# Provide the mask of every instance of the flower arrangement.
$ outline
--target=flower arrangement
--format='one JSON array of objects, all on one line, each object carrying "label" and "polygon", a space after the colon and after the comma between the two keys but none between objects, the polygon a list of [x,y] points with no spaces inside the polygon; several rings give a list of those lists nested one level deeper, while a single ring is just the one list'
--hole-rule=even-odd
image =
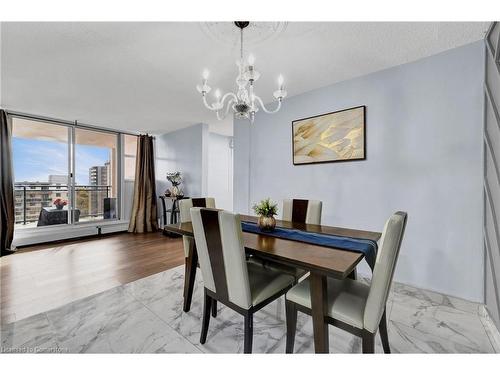
[{"label": "flower arrangement", "polygon": [[61,209],[68,204],[67,200],[65,200],[61,198],[56,198],[53,202],[53,204],[58,208],[56,209]]},{"label": "flower arrangement", "polygon": [[167,189],[166,194],[168,196],[177,197],[181,197],[184,195],[182,189],[178,187],[182,182],[183,181],[182,177],[181,172],[177,171],[175,172],[171,172],[166,175],[167,179],[172,185],[172,189]]},{"label": "flower arrangement", "polygon": [[173,172],[167,173],[166,177],[169,182],[174,186],[177,186],[181,184],[182,183],[182,179],[181,172],[177,171],[175,172]]},{"label": "flower arrangement", "polygon": [[259,216],[270,217],[271,217],[277,214],[277,204],[271,201],[270,198],[269,198],[262,200],[259,204],[255,204],[253,207],[254,212]]},{"label": "flower arrangement", "polygon": [[268,198],[263,200],[259,203],[254,205],[253,208],[254,212],[259,216],[258,223],[259,228],[263,231],[273,231],[276,225],[276,221],[274,217],[277,213],[277,204],[273,202]]}]

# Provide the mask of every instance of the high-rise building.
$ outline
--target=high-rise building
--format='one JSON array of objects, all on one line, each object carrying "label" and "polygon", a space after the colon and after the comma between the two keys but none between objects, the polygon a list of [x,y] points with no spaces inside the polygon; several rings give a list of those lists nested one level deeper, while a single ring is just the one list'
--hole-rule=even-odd
[{"label": "high-rise building", "polygon": [[96,185],[108,185],[108,178],[109,162],[108,162],[103,166],[94,166],[90,168],[89,169],[89,185],[95,186]]},{"label": "high-rise building", "polygon": [[94,166],[89,169],[89,178],[90,192],[89,196],[90,200],[89,205],[90,210],[89,214],[93,216],[97,216],[102,214],[103,210],[103,206],[104,198],[107,197],[108,176],[110,175],[109,171],[110,167],[110,163],[106,162],[104,166]]}]

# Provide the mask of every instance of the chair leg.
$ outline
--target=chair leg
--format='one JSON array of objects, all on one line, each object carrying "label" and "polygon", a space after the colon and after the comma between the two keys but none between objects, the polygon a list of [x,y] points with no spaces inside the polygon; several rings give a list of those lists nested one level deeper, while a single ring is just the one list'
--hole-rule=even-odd
[{"label": "chair leg", "polygon": [[385,309],[379,325],[379,330],[382,343],[383,347],[384,353],[389,354],[391,353],[389,343],[387,327],[386,313]]},{"label": "chair leg", "polygon": [[185,268],[184,291],[184,297],[183,312],[189,312],[191,304],[194,287],[196,275],[198,261],[198,257],[196,249],[194,245],[194,240],[192,243],[189,256],[185,260]]},{"label": "chair leg", "polygon": [[374,342],[375,334],[365,330],[363,330],[362,337],[362,350],[363,354],[373,354],[374,352]]},{"label": "chair leg", "polygon": [[207,294],[206,290],[205,288],[204,295],[204,308],[202,322],[202,326],[200,339],[200,343],[203,344],[206,342],[206,339],[208,331],[210,318],[210,313],[212,304],[214,300]]},{"label": "chair leg", "polygon": [[249,312],[247,312],[244,317],[244,354],[248,354],[252,353],[253,329],[253,313]]},{"label": "chair leg", "polygon": [[285,300],[286,324],[286,353],[293,353],[296,330],[297,318],[297,311],[296,304],[291,301]]},{"label": "chair leg", "polygon": [[216,318],[217,316],[217,302],[216,300],[212,300],[212,304],[211,306],[212,312],[211,310],[212,316],[212,317]]}]

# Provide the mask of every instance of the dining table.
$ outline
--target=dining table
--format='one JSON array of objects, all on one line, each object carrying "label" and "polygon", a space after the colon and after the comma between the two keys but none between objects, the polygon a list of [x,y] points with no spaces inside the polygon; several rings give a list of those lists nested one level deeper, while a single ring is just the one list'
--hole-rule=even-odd
[{"label": "dining table", "polygon": [[[253,255],[263,259],[303,269],[309,272],[314,342],[315,353],[328,353],[329,345],[328,324],[326,320],[328,303],[327,281],[328,277],[339,279],[356,278],[356,267],[364,257],[364,253],[275,237],[270,233],[262,232],[256,233],[243,231],[242,235],[245,251],[249,255]],[[382,233],[356,229],[276,220],[276,227],[298,230],[299,231],[375,241],[380,239]],[[189,311],[193,291],[198,258],[195,241],[190,241],[191,244],[186,262],[186,279],[184,291],[184,311]],[[194,237],[193,230],[191,222],[166,225],[164,230],[185,236]],[[242,222],[257,223],[258,218],[254,216],[240,215]]]}]

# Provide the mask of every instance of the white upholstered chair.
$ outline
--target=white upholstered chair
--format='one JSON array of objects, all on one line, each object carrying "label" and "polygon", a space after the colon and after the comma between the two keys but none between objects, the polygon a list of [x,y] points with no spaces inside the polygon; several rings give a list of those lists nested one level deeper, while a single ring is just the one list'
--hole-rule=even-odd
[{"label": "white upholstered chair", "polygon": [[314,224],[321,225],[322,202],[317,200],[293,199],[284,199],[283,201],[282,220],[286,221],[299,222],[309,224]]},{"label": "white upholstered chair", "polygon": [[[184,301],[183,310],[187,313],[190,309],[198,261],[197,256],[193,256],[192,250],[195,244],[194,239],[189,236],[183,236],[183,244],[185,255],[185,269],[184,292]],[[180,222],[185,223],[191,222],[191,216],[190,209],[193,207],[200,207],[215,208],[215,198],[192,198],[179,200]],[[213,316],[216,316],[216,306],[214,303],[213,310]]]},{"label": "white upholstered chair", "polygon": [[[380,331],[384,352],[390,353],[387,331],[386,314],[386,304],[407,220],[407,214],[403,212],[396,212],[386,222],[380,242],[380,246],[378,251],[370,285],[351,279],[340,280],[329,278],[327,283],[328,295],[327,320],[331,324],[345,330],[362,338],[362,347],[363,353],[374,353],[374,339],[376,332]],[[311,315],[310,289],[309,280],[305,279],[286,293],[286,311],[287,329],[286,352],[292,354],[296,327],[297,310]]]},{"label": "white upholstered chair", "polygon": [[199,261],[204,283],[204,308],[200,343],[205,344],[209,326],[211,306],[216,300],[244,316],[244,353],[251,353],[252,349],[253,327],[253,314],[268,304],[285,294],[288,289],[294,284],[294,278],[290,275],[266,269],[261,265],[249,262],[246,259],[242,236],[240,216],[227,211],[203,208],[192,208],[191,213],[193,229],[199,257]]},{"label": "white upholstered chair", "polygon": [[[197,207],[216,208],[214,198],[192,198],[188,199],[183,199],[179,201],[180,221],[182,223],[191,222],[191,218],[190,209],[193,207]],[[193,241],[192,237],[187,236],[183,236],[183,241],[185,256],[187,258],[189,254],[190,241]]]}]

